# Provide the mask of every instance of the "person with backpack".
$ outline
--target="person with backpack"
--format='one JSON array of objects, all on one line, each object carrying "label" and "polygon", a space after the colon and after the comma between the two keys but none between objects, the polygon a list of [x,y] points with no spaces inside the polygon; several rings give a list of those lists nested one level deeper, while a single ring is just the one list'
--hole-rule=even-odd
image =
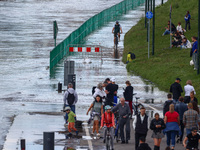
[{"label": "person with backpack", "polygon": [[129,52],[127,56],[127,60],[126,64],[127,64],[135,59],[136,57],[134,53]]},{"label": "person with backpack", "polygon": [[166,101],[165,102],[163,108],[163,117],[164,117],[166,112],[170,110],[169,109],[170,104],[173,104],[172,94],[169,93],[167,96],[168,100]]},{"label": "person with backpack", "polygon": [[92,111],[90,119],[88,120],[88,124],[90,124],[93,119],[94,121],[93,126],[93,130],[92,134],[93,136],[96,129],[97,136],[100,136],[99,131],[99,123],[101,115],[102,113],[103,115],[103,110],[102,97],[99,95],[97,95],[95,99],[89,108],[87,112],[87,116],[89,112],[92,108]]},{"label": "person with backpack", "polygon": [[[73,84],[71,83],[68,84],[68,89],[66,91],[64,95],[63,102],[64,100],[64,105],[63,109],[68,106],[71,108],[71,112],[72,110],[74,114],[75,112],[75,104],[76,104],[78,100],[78,96],[76,92],[73,88]],[[66,112],[66,118],[65,116],[66,123],[68,123],[67,119],[68,121],[68,115]]]},{"label": "person with backpack", "polygon": [[114,45],[115,43],[115,42],[117,35],[120,42],[120,30],[122,35],[122,28],[120,24],[119,25],[119,21],[116,21],[116,22],[112,30],[112,33],[114,33]]}]

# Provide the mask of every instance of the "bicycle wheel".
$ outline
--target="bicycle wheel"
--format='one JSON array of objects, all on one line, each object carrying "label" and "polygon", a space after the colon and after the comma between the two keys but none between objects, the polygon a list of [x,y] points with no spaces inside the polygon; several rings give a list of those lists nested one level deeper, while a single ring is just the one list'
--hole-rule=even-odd
[{"label": "bicycle wheel", "polygon": [[106,150],[110,150],[110,138],[108,136],[106,139]]}]

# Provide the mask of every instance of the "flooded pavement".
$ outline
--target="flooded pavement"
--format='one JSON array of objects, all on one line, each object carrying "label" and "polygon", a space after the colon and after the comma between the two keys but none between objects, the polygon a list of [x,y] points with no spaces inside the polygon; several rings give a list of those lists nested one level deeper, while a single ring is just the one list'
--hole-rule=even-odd
[{"label": "flooded pavement", "polygon": [[[56,74],[50,79],[48,67],[49,65],[49,53],[53,48],[54,43],[53,38],[52,26],[54,20],[57,20],[59,29],[58,38],[57,43],[65,38],[74,30],[90,17],[104,9],[122,0],[115,1],[99,0],[92,1],[84,0],[79,0],[75,2],[70,0],[66,2],[65,0],[55,1],[22,1],[0,1],[0,21],[1,38],[0,47],[0,65],[1,69],[0,74],[0,107],[1,111],[0,118],[0,149],[7,150],[19,149],[19,140],[24,137],[27,141],[27,149],[42,149],[41,140],[42,142],[42,135],[44,131],[61,131],[65,130],[63,125],[64,121],[61,112],[63,100],[63,95],[56,92],[58,82],[63,82],[64,77],[63,62],[60,63],[56,69]],[[118,96],[122,96],[126,80],[130,80],[134,88],[134,92],[139,96],[143,102],[147,99],[155,99],[155,103],[159,103],[166,99],[166,93],[161,91],[150,82],[144,80],[137,76],[127,73],[125,64],[118,59],[113,59],[113,36],[111,32],[114,22],[109,23],[109,24],[87,37],[83,43],[86,45],[101,45],[103,48],[103,65],[100,64],[99,56],[95,54],[90,54],[95,58],[91,58],[92,64],[83,64],[83,59],[89,56],[81,55],[67,59],[76,61],[75,72],[77,78],[76,82],[77,92],[79,96],[79,101],[76,108],[77,112],[77,116],[79,120],[87,120],[86,111],[93,100],[91,96],[92,87],[97,85],[97,83],[104,81],[106,77],[115,77],[116,82],[119,86]],[[125,34],[144,14],[144,7],[142,6],[130,12],[118,19]],[[60,150],[64,148],[66,143],[64,135],[56,133],[56,140],[59,144],[56,145],[55,149]],[[119,51],[121,57],[123,49],[123,33],[119,45]],[[87,138],[82,144],[87,149],[88,145]],[[102,146],[98,143],[92,147],[99,149]],[[70,142],[76,142],[80,142],[75,140]],[[160,4],[160,0],[156,1]]]}]

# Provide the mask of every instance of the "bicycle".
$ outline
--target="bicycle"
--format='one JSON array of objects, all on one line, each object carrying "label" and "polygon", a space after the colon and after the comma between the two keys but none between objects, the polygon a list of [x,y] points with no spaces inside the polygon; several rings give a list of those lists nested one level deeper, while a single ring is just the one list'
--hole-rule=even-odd
[{"label": "bicycle", "polygon": [[106,144],[106,150],[111,150],[112,149],[111,144],[112,144],[111,141],[112,143],[111,139],[112,141],[111,136],[111,127],[104,127],[107,128],[106,140],[105,138],[106,142],[105,140]]},{"label": "bicycle", "polygon": [[[132,107],[134,111],[134,115],[138,115],[138,113],[140,109],[140,108],[145,107],[140,103],[138,103],[138,100],[141,98],[139,97],[135,97],[135,104],[133,100],[132,102]],[[133,96],[137,94],[138,93],[133,93]]]}]

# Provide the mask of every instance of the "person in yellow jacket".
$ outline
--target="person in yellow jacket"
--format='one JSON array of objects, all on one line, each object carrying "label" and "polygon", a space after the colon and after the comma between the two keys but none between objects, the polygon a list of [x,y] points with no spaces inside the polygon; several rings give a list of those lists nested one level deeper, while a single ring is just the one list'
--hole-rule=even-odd
[{"label": "person in yellow jacket", "polygon": [[[130,52],[129,52],[127,56],[127,63],[126,61],[127,64],[132,61],[133,61],[134,58],[135,60],[135,54]],[[132,55],[134,56],[131,56]]]}]

